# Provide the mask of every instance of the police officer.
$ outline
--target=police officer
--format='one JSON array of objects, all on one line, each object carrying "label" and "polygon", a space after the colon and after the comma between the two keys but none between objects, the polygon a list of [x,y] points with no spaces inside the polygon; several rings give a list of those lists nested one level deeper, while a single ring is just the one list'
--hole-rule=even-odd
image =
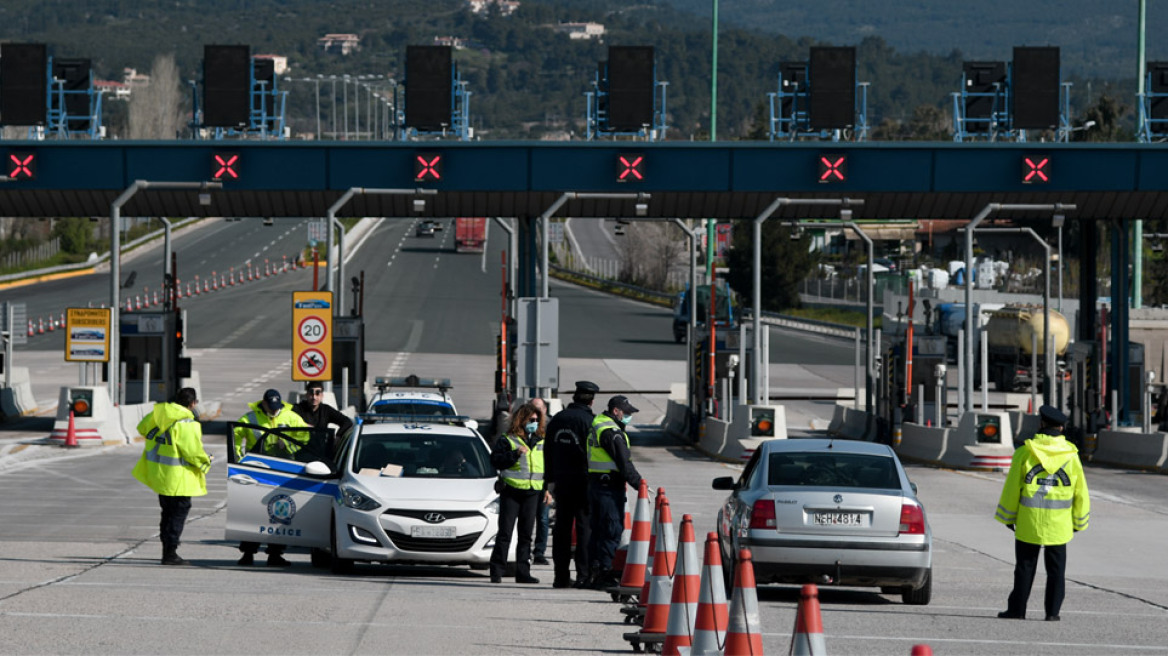
[{"label": "police officer", "polygon": [[638,489],[642,478],[630,460],[630,441],[625,428],[638,410],[621,394],[608,400],[607,411],[594,418],[589,438],[588,462],[589,480],[589,494],[592,536],[589,546],[590,572],[588,587],[601,589],[618,584],[609,570],[623,530],[623,522],[626,503],[626,484]]},{"label": "police officer", "polygon": [[553,588],[566,588],[571,585],[570,564],[573,559],[572,548],[573,525],[576,533],[575,561],[576,583],[581,586],[588,580],[589,568],[588,545],[591,535],[588,493],[588,440],[594,417],[591,406],[599,387],[590,381],[577,381],[570,405],[554,416],[547,425],[545,445],[546,480],[555,503],[557,520],[552,531],[554,574]]},{"label": "police officer", "polygon": [[508,432],[498,439],[491,452],[491,464],[498,470],[502,484],[500,495],[497,534],[489,565],[492,583],[500,583],[506,567],[512,536],[518,522],[518,540],[516,546],[516,583],[536,585],[540,581],[530,574],[530,556],[539,498],[544,492],[543,428],[538,411],[529,403],[523,405],[514,413]]},{"label": "police officer", "polygon": [[[259,401],[249,404],[249,412],[240,418],[239,423],[257,426],[264,429],[279,428],[308,428],[308,424],[294,411],[292,405],[284,402],[279,392],[274,389],[267,389]],[[310,439],[307,432],[291,432],[286,435],[291,441],[284,439],[265,441],[261,446],[271,454],[281,457],[293,456]],[[253,450],[263,435],[262,430],[237,427],[234,436],[234,446],[237,454]],[[285,545],[268,543],[267,548],[267,565],[274,567],[287,567],[291,563],[283,558]],[[240,542],[239,549],[243,554],[237,562],[240,566],[254,564],[254,554],[258,552],[259,542]]]},{"label": "police officer", "polygon": [[1065,590],[1066,545],[1076,532],[1086,529],[1089,521],[1090,503],[1085,477],[1076,447],[1064,438],[1063,433],[1067,418],[1059,409],[1045,405],[1040,408],[1041,430],[1016,450],[1001,495],[995,518],[1015,532],[1015,556],[1014,585],[1005,611],[998,613],[999,618],[1024,619],[1028,601],[1036,571],[1039,551],[1043,551],[1047,579],[1044,602],[1046,621],[1058,621]]},{"label": "police officer", "polygon": [[197,403],[197,396],[194,388],[181,388],[171,403],[156,403],[151,412],[142,419],[136,430],[146,438],[144,449],[132,473],[135,478],[158,494],[161,511],[160,538],[163,548],[161,563],[165,565],[181,566],[189,563],[176,553],[191,504],[191,497],[207,495],[205,476],[213,459],[204,450],[201,427],[194,417],[193,411]]},{"label": "police officer", "polygon": [[[293,411],[303,419],[309,426],[327,430],[332,423],[337,426],[335,435],[342,435],[352,427],[353,423],[349,417],[330,405],[323,403],[324,393],[324,385],[322,381],[314,380],[306,384],[304,397],[293,407]],[[331,456],[332,450],[331,445],[328,451]]]},{"label": "police officer", "polygon": [[[550,493],[547,489],[545,471],[545,481],[544,492],[539,497],[532,563],[536,565],[548,565],[549,562],[546,557],[546,550],[549,536],[550,522],[549,506],[552,501]],[[534,397],[527,402],[537,411],[540,420],[541,434],[546,434],[546,428],[548,421],[548,410],[546,402],[542,398]],[[545,465],[546,469],[546,441],[544,451]]]}]

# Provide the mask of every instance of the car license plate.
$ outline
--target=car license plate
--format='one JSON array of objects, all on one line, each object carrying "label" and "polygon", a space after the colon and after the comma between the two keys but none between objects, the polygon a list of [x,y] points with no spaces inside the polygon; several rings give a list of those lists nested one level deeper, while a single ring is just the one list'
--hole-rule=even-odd
[{"label": "car license plate", "polygon": [[411,529],[411,537],[418,538],[440,538],[451,539],[457,537],[457,528],[453,526],[413,526]]},{"label": "car license plate", "polygon": [[813,524],[818,525],[851,526],[865,526],[866,515],[862,513],[834,512],[818,512],[813,514]]}]

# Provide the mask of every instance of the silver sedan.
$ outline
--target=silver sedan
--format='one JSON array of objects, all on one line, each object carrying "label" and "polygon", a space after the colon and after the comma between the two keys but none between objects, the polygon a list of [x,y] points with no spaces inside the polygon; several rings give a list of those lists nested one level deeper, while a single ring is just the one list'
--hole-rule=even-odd
[{"label": "silver sedan", "polygon": [[718,532],[726,575],[732,572],[739,549],[750,549],[757,583],[811,583],[881,588],[885,594],[900,594],[905,604],[927,605],[931,599],[932,541],[925,510],[894,451],[885,445],[864,442],[821,439],[773,440],[761,444],[737,481],[730,477],[715,478],[712,488],[731,492],[718,513]]}]

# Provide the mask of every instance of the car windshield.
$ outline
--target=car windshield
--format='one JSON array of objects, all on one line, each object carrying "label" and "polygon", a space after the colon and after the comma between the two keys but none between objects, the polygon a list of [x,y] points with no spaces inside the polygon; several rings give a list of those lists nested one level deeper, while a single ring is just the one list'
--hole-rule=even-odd
[{"label": "car windshield", "polygon": [[418,399],[393,399],[387,400],[375,401],[372,406],[372,411],[378,414],[385,414],[430,417],[450,417],[455,416],[454,409],[446,402]]},{"label": "car windshield", "polygon": [[886,456],[867,454],[828,453],[771,453],[769,459],[767,485],[776,486],[817,486],[889,489],[901,490],[901,483],[893,460]]},{"label": "car windshield", "polygon": [[381,475],[416,478],[443,478],[472,479],[494,477],[495,473],[489,464],[489,453],[484,442],[475,435],[442,435],[411,433],[396,433],[392,434],[366,434],[361,436],[356,446],[353,471],[360,474]]}]

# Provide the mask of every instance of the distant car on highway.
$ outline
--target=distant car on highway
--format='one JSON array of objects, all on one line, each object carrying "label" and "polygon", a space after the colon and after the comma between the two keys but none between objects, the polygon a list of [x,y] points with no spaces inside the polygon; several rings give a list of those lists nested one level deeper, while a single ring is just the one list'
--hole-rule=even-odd
[{"label": "distant car on highway", "polygon": [[436,228],[435,224],[432,221],[426,220],[419,223],[416,229],[415,236],[418,237],[434,237]]},{"label": "distant car on highway", "polygon": [[712,488],[731,492],[718,513],[717,530],[725,572],[732,572],[739,549],[751,549],[756,583],[810,583],[880,588],[884,594],[899,594],[905,604],[926,605],[931,601],[932,573],[932,539],[924,508],[894,451],[886,445],[856,441],[821,439],[775,439],[760,444],[737,481],[730,477],[715,478]]}]

